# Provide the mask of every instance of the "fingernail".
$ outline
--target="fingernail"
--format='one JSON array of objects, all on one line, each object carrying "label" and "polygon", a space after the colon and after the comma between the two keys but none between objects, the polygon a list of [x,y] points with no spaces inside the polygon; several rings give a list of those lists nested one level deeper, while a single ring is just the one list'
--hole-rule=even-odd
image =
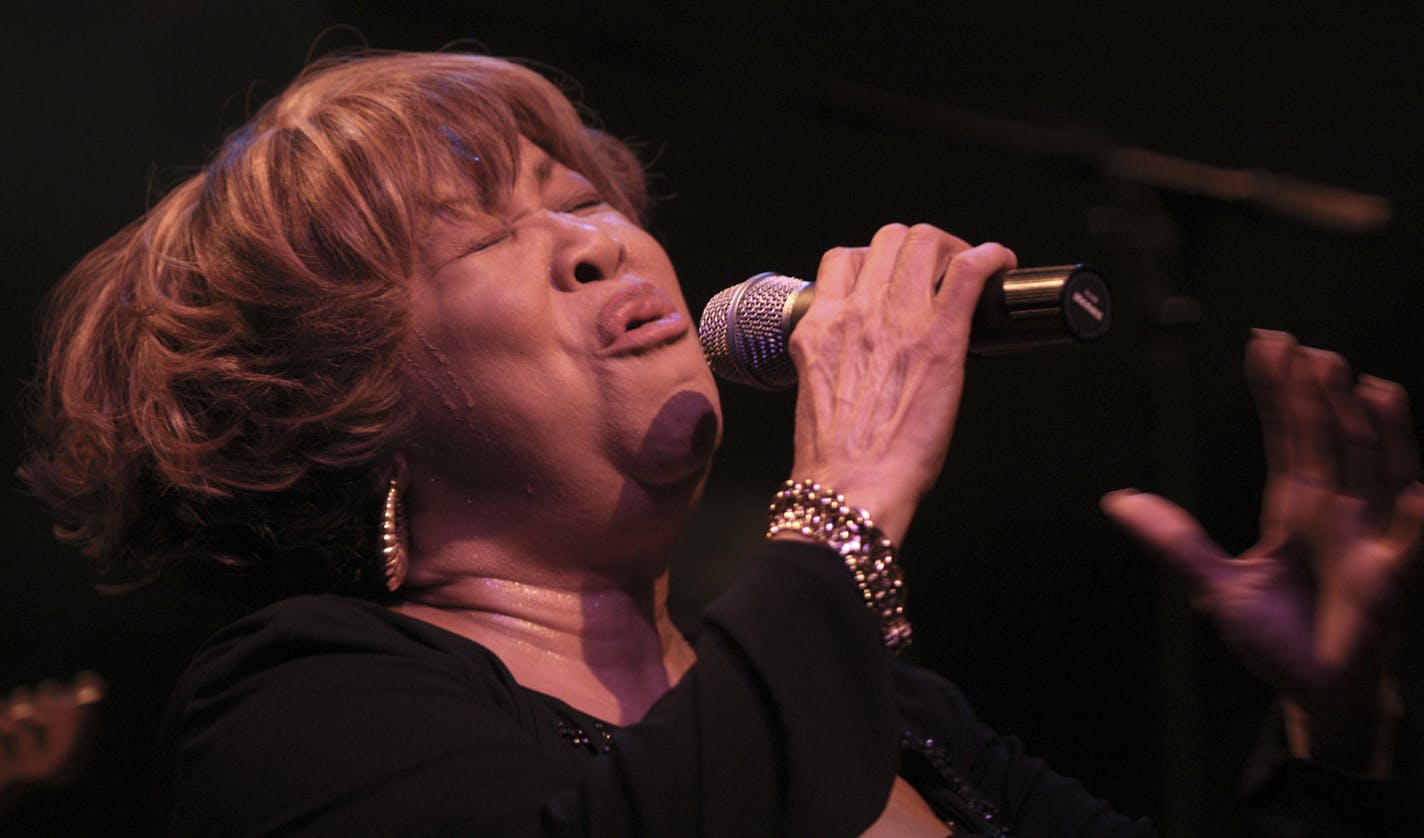
[{"label": "fingernail", "polygon": [[1387,391],[1395,391],[1401,389],[1401,385],[1395,382],[1368,374],[1360,374],[1357,381],[1360,385]]},{"label": "fingernail", "polygon": [[1339,386],[1347,386],[1350,382],[1350,368],[1348,362],[1339,353],[1314,347],[1302,347],[1300,352],[1307,357],[1318,371],[1329,378],[1330,383]]},{"label": "fingernail", "polygon": [[1291,340],[1292,336],[1288,333],[1280,331],[1254,327],[1249,330],[1253,338],[1268,340]]},{"label": "fingernail", "polygon": [[1100,507],[1105,507],[1117,502],[1118,500],[1138,494],[1139,490],[1135,488],[1128,487],[1108,492],[1101,497],[1100,502]]}]

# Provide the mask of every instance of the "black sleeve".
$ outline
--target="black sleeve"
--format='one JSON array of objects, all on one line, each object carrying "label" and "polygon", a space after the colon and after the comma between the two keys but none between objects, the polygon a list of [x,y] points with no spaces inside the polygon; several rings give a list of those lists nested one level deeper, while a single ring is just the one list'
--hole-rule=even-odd
[{"label": "black sleeve", "polygon": [[210,646],[190,670],[169,712],[160,771],[168,777],[172,835],[240,835],[286,834],[535,836],[857,835],[874,820],[884,803],[899,760],[887,665],[875,625],[835,554],[818,546],[776,542],[759,549],[708,612],[697,642],[698,664],[637,724],[618,730],[614,750],[581,763],[565,760],[545,740],[558,734],[530,721],[531,708],[486,668],[433,651],[416,654],[393,633],[353,632],[347,615],[326,617],[315,598],[300,612],[301,632],[284,631],[280,620],[247,621]]},{"label": "black sleeve", "polygon": [[949,786],[958,786],[970,812],[988,813],[988,820],[1011,835],[1042,837],[1075,836],[1098,838],[1136,838],[1157,834],[1150,819],[1133,820],[1116,811],[1110,804],[1090,794],[1078,780],[1056,774],[1042,759],[1027,755],[1019,738],[999,735],[978,719],[964,695],[947,680],[931,672],[896,664],[893,674],[899,710],[911,733],[931,740],[942,772],[952,775]]},{"label": "black sleeve", "polygon": [[1324,838],[1424,835],[1424,751],[1414,719],[1407,717],[1399,728],[1392,779],[1384,780],[1369,778],[1319,763],[1292,757],[1285,740],[1283,715],[1277,705],[1266,721],[1244,776],[1243,789],[1249,819],[1261,835]]}]

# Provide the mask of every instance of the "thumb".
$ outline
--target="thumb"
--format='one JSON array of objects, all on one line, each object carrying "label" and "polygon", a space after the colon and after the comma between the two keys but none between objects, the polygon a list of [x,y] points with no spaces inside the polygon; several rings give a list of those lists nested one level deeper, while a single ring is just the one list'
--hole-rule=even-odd
[{"label": "thumb", "polygon": [[1223,569],[1223,562],[1229,558],[1192,516],[1179,506],[1157,495],[1126,489],[1109,493],[1101,499],[1100,505],[1104,513],[1148,550],[1156,555],[1185,578],[1194,596],[1207,593]]}]

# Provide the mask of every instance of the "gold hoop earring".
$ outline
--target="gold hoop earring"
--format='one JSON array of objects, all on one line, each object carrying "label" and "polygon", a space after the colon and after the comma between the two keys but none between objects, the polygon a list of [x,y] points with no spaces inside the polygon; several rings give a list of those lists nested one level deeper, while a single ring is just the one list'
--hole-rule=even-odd
[{"label": "gold hoop earring", "polygon": [[389,485],[383,509],[381,524],[381,548],[385,586],[389,592],[396,593],[404,583],[408,569],[408,557],[405,510],[396,481],[392,480]]}]

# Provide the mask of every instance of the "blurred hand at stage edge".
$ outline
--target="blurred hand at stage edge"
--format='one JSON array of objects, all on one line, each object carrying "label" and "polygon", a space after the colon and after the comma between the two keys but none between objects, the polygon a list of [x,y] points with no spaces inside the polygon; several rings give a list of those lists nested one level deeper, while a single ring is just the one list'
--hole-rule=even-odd
[{"label": "blurred hand at stage edge", "polygon": [[1299,346],[1291,335],[1257,330],[1247,348],[1245,370],[1262,421],[1267,468],[1259,542],[1236,558],[1224,552],[1185,510],[1160,497],[1127,489],[1104,497],[1104,512],[1186,578],[1194,605],[1209,617],[1246,665],[1283,692],[1291,752],[1380,777],[1389,773],[1394,728],[1402,710],[1391,667],[1407,593],[1424,551],[1424,489],[1406,392],[1396,384],[1366,375],[1355,380],[1345,360],[1333,353]]}]

